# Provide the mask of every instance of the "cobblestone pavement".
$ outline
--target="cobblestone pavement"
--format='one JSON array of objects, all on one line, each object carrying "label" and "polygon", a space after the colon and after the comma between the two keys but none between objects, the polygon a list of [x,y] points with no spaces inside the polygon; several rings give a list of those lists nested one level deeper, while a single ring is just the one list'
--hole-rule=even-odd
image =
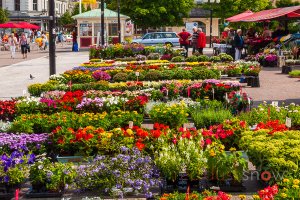
[{"label": "cobblestone pavement", "polygon": [[276,101],[290,103],[294,102],[295,103],[300,104],[300,78],[291,78],[286,74],[281,74],[281,68],[263,68],[259,76],[260,80],[260,88],[255,88],[247,87],[243,89],[254,99],[256,105],[263,101],[271,102],[269,101]]}]

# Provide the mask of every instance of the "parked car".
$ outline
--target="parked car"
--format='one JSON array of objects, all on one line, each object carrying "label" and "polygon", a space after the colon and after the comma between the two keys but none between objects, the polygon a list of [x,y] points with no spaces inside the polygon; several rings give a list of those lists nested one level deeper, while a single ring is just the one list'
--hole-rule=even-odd
[{"label": "parked car", "polygon": [[172,46],[179,46],[179,39],[176,34],[175,32],[151,32],[153,33],[148,33],[141,37],[143,38],[139,39],[135,39],[131,42],[134,43],[136,43],[143,44],[147,46],[155,45],[160,44],[169,44]]}]

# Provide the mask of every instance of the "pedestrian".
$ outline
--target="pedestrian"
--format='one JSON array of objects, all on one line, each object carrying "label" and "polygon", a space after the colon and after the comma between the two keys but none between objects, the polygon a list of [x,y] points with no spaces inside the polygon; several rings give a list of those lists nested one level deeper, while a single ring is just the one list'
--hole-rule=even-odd
[{"label": "pedestrian", "polygon": [[23,59],[27,58],[27,56],[28,44],[27,39],[24,33],[22,33],[20,40],[21,51],[23,56]]},{"label": "pedestrian", "polygon": [[11,57],[13,59],[15,58],[15,54],[17,43],[18,45],[17,39],[14,35],[14,33],[13,33],[9,36],[8,41],[8,43],[10,47]]},{"label": "pedestrian", "polygon": [[199,55],[203,55],[203,50],[206,46],[206,36],[201,27],[200,29],[199,27],[198,32],[199,33],[198,40],[198,52],[201,54]]},{"label": "pedestrian", "polygon": [[77,34],[75,30],[72,32],[72,40],[73,44],[72,47],[72,51],[78,52],[77,36]]},{"label": "pedestrian", "polygon": [[42,49],[45,50],[47,49],[48,45],[48,40],[46,35],[42,35]]},{"label": "pedestrian", "polygon": [[189,32],[188,33],[184,27],[182,30],[183,31],[177,34],[177,35],[179,38],[180,47],[182,48],[184,47],[186,52],[185,55],[185,57],[189,57],[188,56],[189,40],[192,36]]},{"label": "pedestrian", "polygon": [[242,50],[244,45],[244,41],[242,35],[242,30],[240,29],[238,29],[236,34],[234,38],[235,54],[235,60],[240,60],[241,58]]},{"label": "pedestrian", "polygon": [[192,46],[193,48],[192,53],[194,54],[198,48],[198,43],[199,33],[197,27],[193,27],[192,42]]}]

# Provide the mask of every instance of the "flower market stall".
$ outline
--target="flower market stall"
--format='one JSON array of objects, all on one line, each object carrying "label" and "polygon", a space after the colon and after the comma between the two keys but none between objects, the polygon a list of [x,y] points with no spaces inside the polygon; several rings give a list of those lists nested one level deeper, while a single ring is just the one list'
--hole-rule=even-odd
[{"label": "flower market stall", "polygon": [[[8,100],[0,101],[0,151],[1,155],[0,174],[0,197],[10,198],[18,194],[21,198],[66,197],[66,193],[74,193],[76,198],[90,196],[89,192],[102,198],[193,199],[232,199],[228,193],[234,191],[245,192],[246,188],[244,183],[248,177],[248,162],[253,163],[258,173],[264,175],[266,170],[276,174],[284,172],[284,176],[258,177],[267,187],[254,194],[253,199],[265,199],[270,196],[293,198],[297,195],[299,167],[298,137],[300,124],[300,107],[296,105],[281,106],[262,104],[257,108],[252,108],[252,98],[242,90],[240,81],[219,79],[223,76],[234,77],[242,74],[248,77],[259,77],[260,65],[256,62],[232,62],[232,57],[225,54],[211,57],[203,56],[193,56],[185,58],[168,49],[160,49],[158,54],[155,49],[148,49],[142,46],[118,45],[102,49],[91,49],[91,60],[57,75],[52,75],[47,83],[36,83],[29,86],[28,90],[31,96]],[[291,119],[290,124],[285,122],[287,118]],[[21,190],[29,185],[31,189]],[[246,199],[241,194],[238,199]],[[167,53],[170,60],[165,60]]]}]

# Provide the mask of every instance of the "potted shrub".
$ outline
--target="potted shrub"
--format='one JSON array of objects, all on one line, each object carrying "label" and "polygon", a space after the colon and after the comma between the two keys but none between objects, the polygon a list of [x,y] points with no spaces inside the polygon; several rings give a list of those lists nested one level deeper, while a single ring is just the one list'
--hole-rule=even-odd
[{"label": "potted shrub", "polygon": [[26,195],[29,197],[36,197],[34,198],[43,197],[54,197],[61,196],[67,185],[71,185],[73,183],[76,176],[76,172],[73,166],[70,162],[65,164],[56,162],[57,163],[53,163],[47,158],[41,158],[35,162],[30,168],[29,177],[32,187],[31,191]]}]

